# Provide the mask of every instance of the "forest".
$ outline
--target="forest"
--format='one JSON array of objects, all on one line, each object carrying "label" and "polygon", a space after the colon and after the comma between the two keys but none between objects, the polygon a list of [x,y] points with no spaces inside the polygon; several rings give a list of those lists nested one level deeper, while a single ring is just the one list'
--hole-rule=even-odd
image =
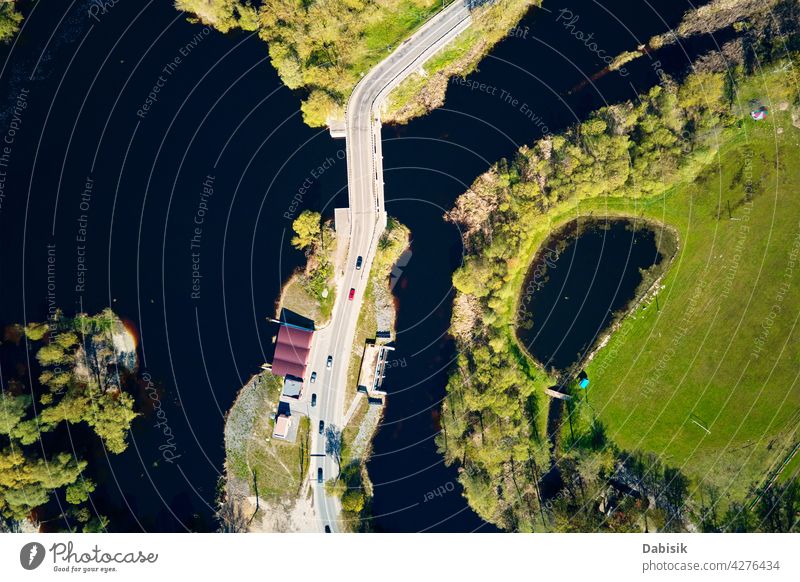
[{"label": "forest", "polygon": [[[107,519],[93,510],[88,498],[95,488],[89,464],[92,448],[106,454],[119,454],[127,448],[127,434],[137,414],[134,410],[134,399],[125,388],[129,377],[136,367],[135,343],[120,320],[109,308],[96,315],[78,314],[70,319],[59,312],[46,322],[6,326],[2,351],[4,366],[2,393],[0,397],[0,514],[8,529],[14,529],[25,523],[36,525],[43,520],[52,522],[49,527],[67,531],[103,531],[108,524]],[[25,354],[36,355],[30,361]]]},{"label": "forest", "polygon": [[[683,78],[666,78],[637,101],[607,106],[562,133],[521,148],[513,160],[502,160],[474,182],[445,217],[461,226],[466,263],[453,274],[455,296],[451,327],[460,355],[449,379],[437,443],[447,462],[458,466],[465,497],[482,518],[511,531],[797,531],[799,504],[797,480],[780,475],[797,439],[790,406],[778,412],[773,402],[764,412],[781,414],[787,428],[770,435],[780,447],[750,455],[759,461],[742,465],[740,457],[724,457],[747,471],[734,477],[715,466],[728,438],[747,443],[766,435],[737,435],[736,428],[748,411],[732,410],[731,427],[719,429],[698,445],[694,436],[676,442],[686,428],[686,407],[655,424],[662,402],[658,393],[671,385],[657,382],[649,395],[635,392],[659,363],[661,343],[652,350],[631,351],[630,342],[646,344],[658,317],[654,308],[624,322],[633,340],[612,339],[607,367],[590,364],[592,403],[576,389],[574,379],[551,376],[520,347],[514,333],[517,302],[529,263],[548,234],[578,214],[641,216],[673,225],[683,238],[679,263],[700,264],[715,233],[733,238],[736,221],[720,227],[719,180],[730,180],[731,209],[754,203],[759,221],[774,210],[755,195],[777,179],[788,203],[797,174],[775,177],[775,132],[792,132],[779,143],[783,160],[799,158],[796,134],[800,128],[800,101],[797,72],[789,63],[798,56],[797,2],[783,0],[770,15],[741,23],[745,34],[723,49],[730,62],[702,58]],[[697,272],[670,274],[665,284],[675,298],[669,306],[673,319],[657,329],[667,338],[697,290]],[[759,105],[764,85],[776,109],[771,125],[755,126],[749,111]],[[743,154],[737,147],[755,151],[761,184],[743,186]],[[687,368],[698,350],[692,332],[685,337],[686,353],[670,363],[670,380]],[[574,398],[565,405],[547,399],[542,390],[555,385]],[[777,238],[790,237],[793,221],[773,225]],[[702,330],[713,312],[699,311],[693,330]],[[756,313],[741,325],[752,334],[761,320]],[[644,402],[649,406],[631,426],[630,413]],[[731,328],[715,328],[713,343],[723,341]],[[762,284],[765,294],[779,287],[777,277]],[[771,363],[757,363],[752,376],[764,375]],[[680,393],[679,405],[696,389],[692,384]],[[719,299],[713,284],[708,286],[709,301]],[[725,274],[714,271],[708,278],[718,283]],[[753,280],[741,272],[738,285]],[[742,386],[744,399],[753,387]],[[664,432],[649,434],[653,425]],[[772,257],[786,248],[770,250]],[[790,301],[800,304],[795,292]]]}]

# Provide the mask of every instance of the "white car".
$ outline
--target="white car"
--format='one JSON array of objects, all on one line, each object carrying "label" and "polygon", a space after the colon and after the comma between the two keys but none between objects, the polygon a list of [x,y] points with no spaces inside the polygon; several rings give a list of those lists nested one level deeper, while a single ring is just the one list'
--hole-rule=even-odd
[{"label": "white car", "polygon": [[333,360],[333,356],[331,355],[329,355],[326,362],[326,368],[329,369],[332,367]]}]

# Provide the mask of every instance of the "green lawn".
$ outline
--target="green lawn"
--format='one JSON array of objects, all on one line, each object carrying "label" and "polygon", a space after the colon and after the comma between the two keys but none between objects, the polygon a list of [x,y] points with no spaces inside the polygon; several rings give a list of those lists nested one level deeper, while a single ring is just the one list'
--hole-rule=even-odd
[{"label": "green lawn", "polygon": [[[592,382],[588,398],[592,409],[607,427],[609,437],[622,448],[653,451],[694,479],[694,492],[701,483],[710,483],[736,498],[746,493],[749,486],[761,482],[772,465],[784,457],[794,443],[800,405],[800,387],[797,382],[800,357],[800,332],[797,327],[800,304],[800,166],[800,130],[792,127],[788,113],[775,110],[768,120],[757,124],[746,118],[740,131],[722,147],[719,156],[694,183],[681,185],[660,199],[638,204],[613,201],[582,203],[579,210],[642,215],[674,226],[680,233],[681,247],[658,296],[658,311],[653,303],[628,317],[609,343],[586,369]],[[746,189],[752,192],[752,204],[746,203]]]},{"label": "green lawn", "polygon": [[270,417],[279,398],[282,379],[264,372],[251,380],[242,390],[230,411],[226,424],[226,467],[234,477],[248,484],[251,494],[255,494],[256,486],[259,497],[266,500],[276,500],[296,497],[307,472],[310,446],[310,425],[308,417],[301,417],[296,441],[291,443],[271,438],[274,422]]}]

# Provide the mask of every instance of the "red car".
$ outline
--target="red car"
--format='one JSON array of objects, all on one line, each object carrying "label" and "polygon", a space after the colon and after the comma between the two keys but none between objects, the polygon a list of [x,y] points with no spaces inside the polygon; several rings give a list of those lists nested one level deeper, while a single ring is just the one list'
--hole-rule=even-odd
[{"label": "red car", "polygon": [[352,287],[349,293],[349,300],[353,300],[353,299],[355,295],[355,289],[353,288]]}]

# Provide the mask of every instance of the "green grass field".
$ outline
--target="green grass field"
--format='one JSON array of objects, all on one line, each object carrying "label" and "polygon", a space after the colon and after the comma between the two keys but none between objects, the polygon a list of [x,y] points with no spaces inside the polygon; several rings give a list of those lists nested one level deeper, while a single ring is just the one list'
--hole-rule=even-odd
[{"label": "green grass field", "polygon": [[266,372],[257,376],[244,386],[229,414],[226,424],[226,467],[231,475],[249,485],[251,495],[257,486],[259,498],[267,500],[290,499],[298,495],[300,487],[308,470],[308,454],[310,446],[310,425],[308,417],[301,417],[296,441],[291,443],[271,438],[274,422],[270,418],[280,395],[282,380]]},{"label": "green grass field", "polygon": [[693,493],[702,483],[716,485],[724,495],[739,497],[764,479],[770,467],[782,460],[795,442],[800,413],[800,387],[797,382],[800,362],[800,263],[800,130],[792,127],[789,112],[777,112],[780,95],[775,96],[773,115],[758,124],[744,115],[741,129],[723,144],[717,157],[694,183],[680,185],[657,200],[645,202],[601,201],[581,204],[580,211],[639,215],[672,225],[680,232],[681,247],[658,295],[658,310],[654,302],[627,317],[609,343],[586,368],[592,382],[588,395],[590,408],[608,428],[608,437],[626,450],[642,449],[658,453],[667,464],[678,467],[693,479]]}]

